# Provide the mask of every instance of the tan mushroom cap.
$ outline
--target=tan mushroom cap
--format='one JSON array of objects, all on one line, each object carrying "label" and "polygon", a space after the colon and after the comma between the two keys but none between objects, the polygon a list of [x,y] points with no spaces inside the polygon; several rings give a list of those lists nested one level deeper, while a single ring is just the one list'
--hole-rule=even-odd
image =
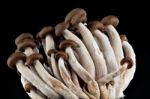
[{"label": "tan mushroom cap", "polygon": [[64,22],[62,22],[58,24],[55,26],[55,34],[56,36],[60,36],[63,32],[65,29],[69,28],[69,24]]},{"label": "tan mushroom cap", "polygon": [[122,65],[126,63],[128,63],[127,69],[128,69],[132,68],[133,64],[133,60],[129,57],[126,57],[122,59],[120,63]]},{"label": "tan mushroom cap", "polygon": [[116,16],[112,15],[110,15],[105,17],[100,21],[104,24],[102,25],[113,25],[115,27],[119,24],[119,20]]},{"label": "tan mushroom cap", "polygon": [[25,62],[26,58],[26,55],[24,53],[20,52],[16,52],[12,54],[11,54],[7,60],[7,64],[9,68],[14,69],[16,69],[16,64],[18,60],[21,60]]},{"label": "tan mushroom cap", "polygon": [[58,59],[61,57],[65,60],[68,60],[68,55],[66,53],[62,51],[57,51],[59,52],[55,53],[55,58]]},{"label": "tan mushroom cap", "polygon": [[38,60],[42,62],[44,59],[43,55],[39,53],[33,53],[33,54],[28,57],[27,56],[26,63],[26,64],[31,66],[34,62],[36,60]]},{"label": "tan mushroom cap", "polygon": [[64,48],[69,47],[76,48],[80,46],[74,41],[72,40],[65,40],[63,41],[59,44],[59,48],[62,49],[66,49]]},{"label": "tan mushroom cap", "polygon": [[85,10],[81,8],[76,8],[74,9],[67,14],[64,21],[66,22],[64,23],[68,23],[72,26],[76,26],[78,23],[87,21],[87,16],[86,18],[87,15]]},{"label": "tan mushroom cap", "polygon": [[30,33],[22,33],[22,34],[18,36],[15,40],[15,44],[17,45],[25,39],[33,39],[33,35]]},{"label": "tan mushroom cap", "polygon": [[35,88],[29,81],[26,85],[25,83],[24,90],[29,93],[30,93],[30,90],[35,89]]},{"label": "tan mushroom cap", "polygon": [[92,34],[94,30],[99,29],[100,31],[104,31],[104,25],[99,21],[93,21],[88,24],[88,28],[89,28],[91,32],[92,30]]},{"label": "tan mushroom cap", "polygon": [[48,56],[52,56],[51,55],[53,52],[54,54],[58,52],[56,49],[51,49],[47,52]]},{"label": "tan mushroom cap", "polygon": [[127,35],[122,35],[124,34],[120,35],[121,42],[122,41],[128,41],[127,37],[125,36]]},{"label": "tan mushroom cap", "polygon": [[54,27],[50,26],[49,26],[42,28],[42,29],[36,36],[36,38],[44,39],[46,36],[46,35],[54,33]]},{"label": "tan mushroom cap", "polygon": [[25,48],[29,47],[34,49],[36,47],[36,43],[34,42],[32,41],[34,40],[29,39],[25,39],[25,40],[17,45],[17,49],[20,51],[24,51]]}]

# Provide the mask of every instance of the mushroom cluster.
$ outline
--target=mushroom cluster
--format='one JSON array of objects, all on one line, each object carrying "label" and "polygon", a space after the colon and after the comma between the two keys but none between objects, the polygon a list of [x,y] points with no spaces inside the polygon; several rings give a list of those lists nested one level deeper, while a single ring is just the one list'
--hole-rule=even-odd
[{"label": "mushroom cluster", "polygon": [[100,21],[94,21],[87,23],[86,22],[87,19],[85,10],[79,8],[75,8],[65,16],[64,22],[59,23],[55,27],[49,26],[43,28],[34,38],[32,34],[28,33],[23,33],[16,38],[15,43],[17,47],[16,51],[8,58],[7,62],[8,66],[12,69],[16,69],[19,74],[21,78],[21,82],[26,93],[33,99],[116,99],[123,98],[124,96],[123,92],[127,87],[133,78],[136,68],[135,55],[134,51],[132,47],[129,43],[125,35],[120,35],[115,28],[119,22],[118,18],[112,15],[106,16]]}]

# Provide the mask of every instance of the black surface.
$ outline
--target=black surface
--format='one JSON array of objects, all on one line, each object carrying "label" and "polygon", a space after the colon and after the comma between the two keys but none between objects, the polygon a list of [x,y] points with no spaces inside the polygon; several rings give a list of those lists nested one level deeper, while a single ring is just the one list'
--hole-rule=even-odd
[{"label": "black surface", "polygon": [[[130,42],[135,50],[137,57],[137,70],[134,78],[125,92],[125,99],[148,99],[149,93],[146,89],[150,88],[149,73],[149,51],[150,51],[149,44],[150,40],[148,37],[149,30],[148,32],[146,31],[150,28],[144,23],[148,23],[147,15],[148,11],[145,5],[141,2],[132,4],[131,2],[121,2],[117,4],[108,2],[100,2],[92,0],[91,2],[86,1],[86,3],[82,1],[83,2],[73,1],[74,0],[67,1],[63,1],[58,1],[45,4],[42,3],[38,4],[34,4],[24,3],[16,5],[10,4],[12,3],[7,4],[7,3],[3,5],[1,13],[0,24],[1,27],[0,38],[0,91],[1,89],[0,95],[4,96],[4,99],[28,99],[28,97],[23,90],[19,77],[15,71],[9,69],[6,64],[7,58],[16,48],[14,41],[16,37],[20,34],[24,32],[30,32],[35,35],[41,28],[48,25],[52,25],[54,26],[58,23],[62,21],[67,13],[74,8],[79,7],[83,8],[87,11],[88,17],[88,22],[92,20],[99,20],[105,16],[111,14],[115,15],[119,18],[120,22],[119,26],[117,28],[120,33],[126,34]],[[62,5],[58,5],[58,3],[61,4]]]}]

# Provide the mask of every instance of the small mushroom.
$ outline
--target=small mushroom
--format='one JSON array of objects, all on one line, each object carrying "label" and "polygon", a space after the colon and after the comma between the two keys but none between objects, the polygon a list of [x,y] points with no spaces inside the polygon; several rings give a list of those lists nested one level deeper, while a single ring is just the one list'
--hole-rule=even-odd
[{"label": "small mushroom", "polygon": [[54,28],[51,26],[46,26],[48,27],[44,27],[37,35],[37,38],[40,38],[42,41],[43,46],[45,53],[47,57],[48,62],[52,69],[54,77],[55,77],[60,80],[62,80],[60,76],[60,74],[58,70],[58,65],[57,67],[56,61],[54,57],[54,52],[56,52],[55,47],[55,43],[52,35],[54,32]]},{"label": "small mushroom", "polygon": [[75,35],[70,31],[67,29],[69,27],[68,24],[67,24],[63,22],[58,24],[55,26],[55,31],[56,35],[57,35],[59,36],[62,32],[62,36],[63,35],[65,39],[70,40],[72,40],[76,42],[79,46],[80,47],[76,48],[75,49],[81,61],[82,66],[90,73],[93,78],[95,78],[95,66],[93,61],[87,49],[81,40]]},{"label": "small mushroom", "polygon": [[120,62],[124,56],[122,48],[121,40],[119,36],[119,34],[115,28],[113,27],[115,27],[119,24],[119,20],[116,16],[111,15],[104,17],[101,21],[104,25],[105,26],[105,30],[108,34],[110,39],[110,44],[111,42],[112,47],[114,50],[114,51],[118,64],[120,64]]},{"label": "small mushroom", "polygon": [[27,64],[29,65],[33,65],[41,78],[52,88],[58,93],[64,97],[64,98],[69,99],[78,99],[78,97],[74,94],[72,93],[70,89],[69,89],[61,82],[55,78],[50,75],[44,68],[42,64],[39,60],[42,60],[43,58],[43,56],[42,55],[38,53],[35,53],[31,55],[27,58]]},{"label": "small mushroom", "polygon": [[133,78],[135,73],[136,67],[136,58],[135,53],[131,45],[130,43],[129,45],[129,43],[126,36],[124,35],[120,35],[122,41],[122,45],[125,53],[125,58],[122,59],[121,64],[122,65],[127,67],[128,68],[121,76],[123,80],[123,83],[119,85],[121,86],[117,87],[121,89],[119,90],[118,91],[119,95],[118,96],[122,97],[122,94],[121,94],[127,87]]},{"label": "small mushroom", "polygon": [[17,68],[17,69],[24,78],[26,78],[30,83],[31,81],[33,85],[37,88],[45,95],[48,97],[52,98],[52,97],[56,99],[59,99],[60,97],[59,95],[46,85],[45,84],[39,77],[32,72],[31,71],[28,67],[24,65],[24,63],[26,59],[25,53],[24,55],[22,52],[16,52],[11,55],[9,57],[7,61],[7,63],[9,67],[15,69],[13,68]]},{"label": "small mushroom", "polygon": [[83,9],[79,8],[75,9],[73,9],[70,13],[69,12],[65,18],[65,22],[68,23],[70,23],[72,27],[76,27],[78,30],[78,31],[81,35],[87,48],[88,49],[91,56],[94,62],[96,70],[96,79],[98,79],[102,77],[107,74],[107,68],[103,55],[100,50],[92,34],[89,30],[82,22],[84,22],[86,19],[86,13]]},{"label": "small mushroom", "polygon": [[68,58],[68,55],[64,52],[60,51],[56,53],[55,56],[58,60],[58,64],[60,73],[62,78],[64,82],[68,87],[69,88],[70,88],[72,92],[78,96],[80,98],[85,99],[89,99],[89,97],[79,88],[72,82],[71,77],[68,72],[65,66],[65,60],[69,59]]},{"label": "small mushroom", "polygon": [[71,40],[65,40],[61,42],[59,46],[60,49],[65,49],[66,54],[67,53],[69,57],[68,61],[71,67],[77,74],[86,84],[87,82],[88,90],[91,94],[92,94],[97,98],[99,98],[100,95],[98,85],[96,81],[91,76],[82,66],[77,60],[72,49],[73,48],[75,48],[79,46],[77,43]]},{"label": "small mushroom", "polygon": [[101,49],[103,54],[106,61],[108,73],[111,73],[117,70],[118,70],[119,66],[116,60],[114,52],[109,41],[108,37],[103,33],[102,32],[104,28],[103,24],[101,22],[97,21],[92,21],[94,22],[90,22],[88,26],[92,33],[93,33],[94,37],[96,37],[101,48],[99,49]]}]

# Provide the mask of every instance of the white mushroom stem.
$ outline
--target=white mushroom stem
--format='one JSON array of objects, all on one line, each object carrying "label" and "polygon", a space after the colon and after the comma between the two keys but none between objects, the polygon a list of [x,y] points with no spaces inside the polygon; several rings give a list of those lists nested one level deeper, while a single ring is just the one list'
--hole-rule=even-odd
[{"label": "white mushroom stem", "polygon": [[79,46],[80,47],[74,49],[76,50],[79,57],[81,61],[82,66],[90,73],[93,78],[95,78],[95,66],[93,61],[87,49],[81,40],[75,35],[70,31],[67,29],[66,28],[63,32],[63,37],[64,35],[65,39],[69,39],[75,41]]},{"label": "white mushroom stem", "polygon": [[[124,79],[123,86],[121,87],[122,89],[123,92],[127,87],[133,78],[135,73],[136,67],[136,60],[135,56],[136,58],[134,51],[132,47],[129,43],[130,42],[124,41],[122,43],[125,54],[126,57],[130,57],[133,61],[133,66],[129,69],[126,70],[122,76],[123,78],[124,76],[123,81]],[[127,65],[129,64],[125,64],[123,65]]]},{"label": "white mushroom stem", "polygon": [[43,62],[43,67],[46,69],[49,74],[53,75],[52,70],[51,68],[44,63]]},{"label": "white mushroom stem", "polygon": [[33,49],[29,47],[27,48],[25,48],[24,54],[28,57],[29,56],[33,53]]},{"label": "white mushroom stem", "polygon": [[99,30],[95,30],[93,34],[97,39],[99,44],[101,48],[100,49],[102,50],[104,57],[106,61],[108,73],[114,72],[114,71],[118,70],[119,66],[116,60],[114,52],[110,44],[108,37],[103,33]]},{"label": "white mushroom stem", "polygon": [[75,56],[71,47],[67,47],[65,50],[65,51],[68,55],[69,57],[68,61],[71,67],[78,75],[83,81],[87,83],[92,80],[93,80],[95,79],[91,77],[91,76],[82,66],[77,60]]},{"label": "white mushroom stem", "polygon": [[48,62],[51,63],[51,67],[54,75],[57,79],[62,80],[60,76],[60,74],[58,70],[58,65],[57,67],[56,61],[54,57],[54,55],[52,52],[51,56],[48,56],[47,54],[49,50],[54,49],[55,49],[55,43],[53,38],[52,35],[48,34],[47,36],[46,34],[45,41],[45,46],[44,44],[45,48],[45,53],[47,57]]},{"label": "white mushroom stem", "polygon": [[78,97],[74,94],[72,93],[70,89],[69,89],[61,82],[50,75],[49,74],[43,67],[41,63],[40,64],[39,60],[35,60],[34,62],[34,66],[36,70],[42,79],[52,88],[58,93],[64,97],[64,98],[69,99],[78,99]]},{"label": "white mushroom stem", "polygon": [[80,22],[77,26],[77,28],[83,38],[84,41],[87,48],[88,48],[89,52],[92,57],[93,60],[95,64],[96,72],[96,79],[98,79],[102,77],[107,74],[107,68],[106,63],[104,59],[104,57],[97,44],[92,34],[86,26],[85,26],[81,23]]},{"label": "white mushroom stem", "polygon": [[82,90],[75,85],[72,81],[70,76],[66,68],[64,62],[64,60],[61,56],[58,61],[59,70],[62,78],[65,83],[68,87],[69,88],[70,88],[72,92],[76,94],[79,98],[84,99],[89,99],[87,95],[83,92],[82,91]]},{"label": "white mushroom stem", "polygon": [[90,93],[96,97],[97,98],[101,97],[100,96],[100,94],[97,82],[93,79],[95,78],[92,78],[90,74],[85,70],[77,60],[75,56],[71,47],[67,47],[65,50],[65,51],[68,55],[69,57],[68,61],[71,67],[77,74],[86,84],[87,82],[88,88],[89,93]]},{"label": "white mushroom stem", "polygon": [[118,64],[120,64],[120,62],[123,58],[124,56],[122,48],[122,46],[119,34],[115,28],[111,25],[107,25],[105,28],[105,29],[109,36],[110,40],[110,42],[114,51]]},{"label": "white mushroom stem", "polygon": [[[30,98],[35,99],[45,99],[45,97],[41,96],[43,95],[38,94],[36,90],[34,89],[30,89],[30,90],[29,94],[27,91],[27,95],[28,94]],[[25,79],[25,78],[21,76],[21,82],[24,89],[25,89],[26,84],[31,83]]]},{"label": "white mushroom stem", "polygon": [[71,74],[73,83],[80,89],[81,89],[78,77],[76,73],[71,69]]},{"label": "white mushroom stem", "polygon": [[61,97],[48,86],[36,75],[32,72],[31,71],[28,67],[24,65],[22,60],[19,60],[16,64],[17,69],[21,74],[24,78],[25,78],[30,82],[32,82],[33,86],[34,86],[39,89],[42,93],[48,97],[52,98],[52,97],[56,99],[59,99]]},{"label": "white mushroom stem", "polygon": [[60,77],[60,72],[58,70],[58,64],[56,62],[54,55],[54,53],[52,53],[50,59],[52,70],[54,75],[57,79],[62,80],[61,75]]}]

